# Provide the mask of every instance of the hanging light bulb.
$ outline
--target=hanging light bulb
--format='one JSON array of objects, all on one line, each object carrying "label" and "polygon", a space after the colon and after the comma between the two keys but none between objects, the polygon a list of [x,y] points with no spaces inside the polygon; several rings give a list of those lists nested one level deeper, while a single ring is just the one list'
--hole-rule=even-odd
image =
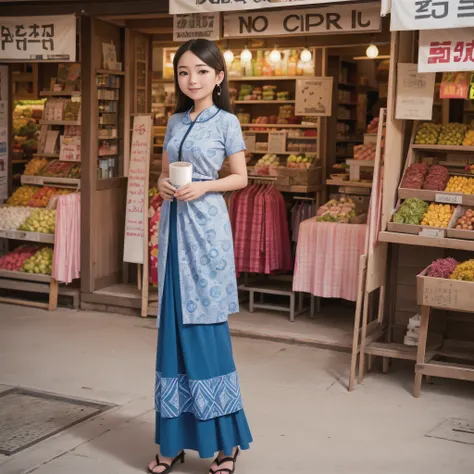
[{"label": "hanging light bulb", "polygon": [[281,54],[279,50],[275,47],[271,52],[269,56],[269,58],[270,62],[275,63],[279,63],[281,60]]},{"label": "hanging light bulb", "polygon": [[252,52],[248,49],[247,45],[244,50],[241,52],[240,57],[241,61],[244,63],[250,62],[252,59]]},{"label": "hanging light bulb", "polygon": [[370,44],[366,51],[366,53],[367,57],[372,59],[377,58],[379,54],[379,50],[377,46],[374,44]]},{"label": "hanging light bulb", "polygon": [[234,56],[233,52],[229,49],[227,49],[224,53],[224,58],[227,64],[231,64],[234,60]]},{"label": "hanging light bulb", "polygon": [[302,62],[310,62],[312,58],[312,54],[311,51],[306,48],[304,48],[300,55],[300,58]]}]

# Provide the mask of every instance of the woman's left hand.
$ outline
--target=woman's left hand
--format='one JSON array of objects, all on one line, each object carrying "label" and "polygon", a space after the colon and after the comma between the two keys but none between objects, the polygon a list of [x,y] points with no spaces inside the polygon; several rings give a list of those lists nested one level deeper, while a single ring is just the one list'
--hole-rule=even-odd
[{"label": "woman's left hand", "polygon": [[177,200],[188,202],[196,199],[208,192],[208,184],[205,182],[193,182],[182,187],[174,194]]}]

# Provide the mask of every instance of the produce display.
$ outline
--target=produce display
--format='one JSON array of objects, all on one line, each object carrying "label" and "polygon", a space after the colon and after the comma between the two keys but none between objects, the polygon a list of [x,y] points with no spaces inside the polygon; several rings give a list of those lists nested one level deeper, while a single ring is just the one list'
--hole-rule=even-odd
[{"label": "produce display", "polygon": [[401,183],[400,187],[404,188],[415,189],[421,189],[423,185],[424,181],[430,167],[425,163],[416,163],[409,166],[405,173]]},{"label": "produce display", "polygon": [[265,100],[275,100],[276,92],[277,87],[274,85],[264,85],[262,89],[263,89],[262,96],[264,101]]},{"label": "produce display", "polygon": [[423,185],[423,189],[429,190],[440,191],[445,189],[449,179],[449,173],[447,168],[443,166],[439,165],[434,165],[429,168],[428,174],[425,179]]},{"label": "produce display", "polygon": [[64,178],[69,177],[69,174],[75,163],[60,161],[56,159],[50,161],[48,165],[42,170],[41,175],[47,177],[60,177]]},{"label": "produce display", "polygon": [[12,271],[20,271],[25,261],[31,258],[38,250],[38,246],[19,246],[13,251],[1,257],[0,258],[0,269]]},{"label": "produce display", "polygon": [[474,281],[474,260],[472,259],[458,264],[451,275],[450,274],[450,279],[456,280],[469,281],[471,282]]},{"label": "produce display", "polygon": [[28,204],[34,195],[38,192],[40,188],[36,186],[22,186],[16,190],[8,200],[6,204],[13,206],[28,206]]},{"label": "produce display", "polygon": [[367,133],[371,134],[373,133],[377,133],[378,131],[379,121],[379,117],[374,117],[368,125],[367,129]]},{"label": "produce display", "polygon": [[37,151],[37,136],[39,132],[39,126],[36,121],[41,118],[44,105],[44,100],[22,100],[20,101],[15,101],[15,107],[13,113],[12,127],[14,136],[12,149],[13,153],[30,156]]},{"label": "produce display", "polygon": [[349,198],[342,198],[339,200],[331,200],[319,208],[316,215],[316,221],[321,222],[350,223],[351,218],[356,217],[356,204]]},{"label": "produce display", "polygon": [[424,201],[417,198],[407,198],[402,204],[394,215],[393,218],[393,222],[403,224],[408,224],[419,225],[423,219],[424,216],[428,208],[428,204]]},{"label": "produce display", "polygon": [[426,122],[421,124],[417,131],[415,139],[415,144],[427,144],[434,145],[438,143],[438,141],[442,127],[441,125],[430,122]]},{"label": "produce display", "polygon": [[464,138],[462,145],[467,146],[474,146],[474,130],[468,130]]},{"label": "produce display", "polygon": [[462,176],[452,176],[449,180],[446,187],[445,192],[452,192],[466,194],[474,194],[474,178],[470,178]]},{"label": "produce display", "polygon": [[77,163],[71,168],[71,169],[68,176],[70,178],[77,179],[81,177],[81,165]]},{"label": "produce display", "polygon": [[17,230],[21,224],[25,221],[31,213],[32,209],[25,207],[6,206],[4,207],[0,207],[0,229],[5,230]]},{"label": "produce display", "polygon": [[298,155],[290,155],[287,160],[286,166],[289,168],[293,168],[306,169],[310,168],[313,164],[316,156],[309,154],[302,154]]},{"label": "produce display", "polygon": [[260,174],[267,174],[268,176],[270,170],[275,168],[279,166],[280,162],[278,156],[275,154],[267,154],[258,160],[259,161],[255,164],[254,169],[255,173]]},{"label": "produce display", "polygon": [[52,196],[57,195],[63,195],[70,194],[73,190],[62,189],[58,189],[51,187],[46,186],[41,188],[37,188],[38,190],[31,198],[28,203],[28,206],[35,207],[35,208],[42,207],[46,207],[49,203]]},{"label": "produce display", "polygon": [[422,220],[421,225],[425,226],[443,228],[447,228],[449,224],[455,209],[453,206],[446,204],[441,204],[431,203],[428,208]]},{"label": "produce display", "polygon": [[463,216],[459,217],[456,222],[456,229],[461,230],[471,230],[471,232],[474,228],[474,210],[470,209],[468,209],[464,212]]},{"label": "produce display", "polygon": [[44,247],[36,252],[34,255],[24,261],[21,267],[21,271],[23,272],[39,274],[51,275],[52,271],[53,254],[53,250],[48,247]]},{"label": "produce display", "polygon": [[[251,120],[253,124],[263,124],[261,125],[270,124],[280,124],[284,125],[289,124],[299,124],[301,121],[301,117],[297,117],[293,115],[286,117],[280,117],[276,115],[269,116],[259,116]],[[249,114],[237,114],[241,123],[248,123],[240,119],[241,115],[244,115],[243,120],[247,118],[244,116]]]},{"label": "produce display", "polygon": [[431,264],[428,269],[427,276],[431,277],[440,278],[449,278],[458,264],[458,263],[454,258],[448,257],[449,258],[438,259]]},{"label": "produce display", "polygon": [[443,127],[440,135],[438,141],[438,145],[452,145],[456,146],[458,145],[462,145],[465,134],[467,129],[467,125],[459,123],[449,123]]},{"label": "produce display", "polygon": [[370,144],[366,144],[358,145],[354,146],[354,159],[356,160],[373,161],[375,160],[376,148],[376,144],[372,143],[368,143]]},{"label": "produce display", "polygon": [[33,176],[34,176],[38,175],[43,168],[48,164],[48,160],[45,158],[41,158],[35,157],[28,162],[25,168],[24,175]]},{"label": "produce display", "polygon": [[23,231],[32,232],[37,232],[51,234],[55,233],[56,217],[56,210],[41,209],[33,211],[19,227],[18,229]]}]

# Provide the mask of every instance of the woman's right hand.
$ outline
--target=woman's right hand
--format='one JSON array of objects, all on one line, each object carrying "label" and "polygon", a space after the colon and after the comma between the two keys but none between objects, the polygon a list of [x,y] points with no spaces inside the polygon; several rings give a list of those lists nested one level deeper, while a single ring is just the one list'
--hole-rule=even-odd
[{"label": "woman's right hand", "polygon": [[177,190],[171,183],[168,177],[159,181],[158,186],[159,191],[161,196],[164,200],[171,201],[172,201],[174,197]]}]

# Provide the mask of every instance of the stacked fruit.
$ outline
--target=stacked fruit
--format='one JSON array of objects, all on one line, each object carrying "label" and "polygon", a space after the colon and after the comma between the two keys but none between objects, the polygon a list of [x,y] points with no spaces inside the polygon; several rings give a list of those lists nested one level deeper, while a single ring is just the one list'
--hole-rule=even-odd
[{"label": "stacked fruit", "polygon": [[474,281],[474,260],[470,260],[466,261],[457,265],[450,277],[452,279],[457,280],[470,281]]},{"label": "stacked fruit", "polygon": [[429,144],[433,145],[438,143],[439,138],[442,126],[441,125],[429,122],[425,122],[419,127],[415,138],[415,144]]},{"label": "stacked fruit", "polygon": [[443,127],[440,135],[438,141],[438,145],[450,145],[457,146],[462,144],[467,128],[466,124],[456,123],[449,123]]},{"label": "stacked fruit", "polygon": [[37,251],[39,247],[31,246],[20,246],[13,251],[1,257],[0,258],[0,269],[12,271],[20,271],[25,261],[33,256]]},{"label": "stacked fruit", "polygon": [[48,164],[48,160],[45,158],[38,158],[36,157],[29,161],[26,165],[24,175],[34,176],[38,175],[41,170]]},{"label": "stacked fruit", "polygon": [[51,275],[52,271],[53,254],[53,250],[49,247],[45,247],[38,251],[32,256],[24,261],[21,270],[22,272]]},{"label": "stacked fruit", "polygon": [[445,190],[447,192],[452,192],[466,194],[474,194],[474,178],[469,178],[461,176],[452,176],[449,180],[447,186]]},{"label": "stacked fruit", "polygon": [[293,154],[289,156],[286,164],[287,168],[297,168],[306,169],[311,167],[315,159],[315,155],[302,153],[304,154],[296,155]]},{"label": "stacked fruit", "polygon": [[377,133],[378,129],[379,121],[379,117],[376,117],[372,119],[367,128],[367,133],[371,134],[373,133]]},{"label": "stacked fruit", "polygon": [[356,216],[356,207],[354,202],[349,198],[342,198],[339,200],[331,200],[319,208],[316,215],[316,221],[322,222],[350,223],[351,218]]},{"label": "stacked fruit", "polygon": [[31,232],[36,232],[52,234],[55,232],[56,216],[56,210],[41,209],[33,211],[25,221],[20,225],[19,230]]},{"label": "stacked fruit", "polygon": [[29,206],[34,207],[46,207],[50,200],[53,195],[58,194],[58,190],[55,188],[46,186],[39,189],[33,196],[28,203]]},{"label": "stacked fruit", "polygon": [[5,230],[17,230],[18,228],[25,220],[30,214],[31,210],[30,208],[24,207],[4,206],[6,207],[0,207],[0,229]]},{"label": "stacked fruit", "polygon": [[423,189],[430,190],[439,191],[443,191],[448,183],[449,175],[448,169],[446,167],[439,165],[434,165],[430,167],[430,168],[427,176],[424,181],[423,185]]},{"label": "stacked fruit", "polygon": [[464,138],[462,145],[467,146],[474,146],[474,130],[468,130]]},{"label": "stacked fruit", "polygon": [[453,213],[455,209],[453,206],[446,204],[439,204],[431,203],[428,208],[422,220],[421,225],[425,226],[443,228],[447,228],[451,219]]},{"label": "stacked fruit", "polygon": [[456,224],[456,229],[461,230],[473,230],[474,226],[474,211],[471,209],[467,209],[461,217],[457,219]]},{"label": "stacked fruit", "polygon": [[7,203],[8,205],[17,206],[27,206],[32,197],[37,193],[40,188],[35,186],[22,186],[18,188],[8,200]]},{"label": "stacked fruit", "polygon": [[401,224],[406,224],[419,225],[423,218],[428,207],[428,204],[424,201],[417,198],[407,198],[402,204],[394,215],[393,218],[393,222]]},{"label": "stacked fruit", "polygon": [[270,171],[276,169],[279,165],[279,159],[277,155],[273,154],[267,154],[259,159],[254,168],[255,173],[258,174],[269,175]]},{"label": "stacked fruit", "polygon": [[358,145],[354,146],[354,159],[356,160],[371,161],[375,160],[376,149],[376,145],[373,143],[370,143],[366,144]]},{"label": "stacked fruit", "polygon": [[425,163],[416,163],[409,166],[405,173],[400,186],[402,188],[417,189],[421,189],[423,185],[424,181],[430,167]]},{"label": "stacked fruit", "polygon": [[43,169],[41,175],[49,177],[68,177],[69,174],[72,168],[75,166],[74,163],[61,161],[57,160],[52,160],[48,165],[48,166]]}]

